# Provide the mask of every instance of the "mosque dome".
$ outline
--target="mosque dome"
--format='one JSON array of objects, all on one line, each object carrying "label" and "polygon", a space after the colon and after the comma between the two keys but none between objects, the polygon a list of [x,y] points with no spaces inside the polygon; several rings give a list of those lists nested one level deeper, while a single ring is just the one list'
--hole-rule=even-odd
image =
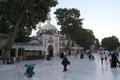
[{"label": "mosque dome", "polygon": [[56,27],[54,25],[50,24],[49,28],[47,24],[43,26],[42,25],[41,30],[49,30],[52,31],[50,30],[58,31]]},{"label": "mosque dome", "polygon": [[[58,30],[54,25],[50,24],[50,25],[46,24],[41,27],[41,28],[37,33],[37,34],[42,33],[53,34],[57,34],[58,32]],[[49,27],[48,28],[48,26],[49,26]]]},{"label": "mosque dome", "polygon": [[44,34],[57,34],[58,33],[58,29],[53,25],[50,23],[51,18],[49,12],[48,15],[47,24],[46,24],[41,27],[40,25],[39,30],[37,33],[37,34],[41,33],[40,34],[46,33]]}]

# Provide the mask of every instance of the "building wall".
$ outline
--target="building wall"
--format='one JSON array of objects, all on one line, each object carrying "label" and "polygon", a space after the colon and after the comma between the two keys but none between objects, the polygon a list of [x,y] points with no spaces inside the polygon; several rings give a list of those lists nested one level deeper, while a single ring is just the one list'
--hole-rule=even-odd
[{"label": "building wall", "polygon": [[59,52],[59,36],[55,35],[44,34],[42,35],[43,41],[43,48],[45,48],[47,54],[48,48],[48,46],[51,45],[53,46],[53,55],[57,55]]},{"label": "building wall", "polygon": [[23,55],[23,59],[26,60],[39,59],[40,59],[40,55],[42,55],[41,52],[42,51],[38,51],[34,50],[36,51],[32,50],[24,50]]}]

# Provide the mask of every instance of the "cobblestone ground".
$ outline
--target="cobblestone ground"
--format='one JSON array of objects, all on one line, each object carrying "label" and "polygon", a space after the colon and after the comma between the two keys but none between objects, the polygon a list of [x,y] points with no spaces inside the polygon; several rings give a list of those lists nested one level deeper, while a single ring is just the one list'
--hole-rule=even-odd
[{"label": "cobblestone ground", "polygon": [[[22,61],[18,63],[8,65],[6,64],[2,64],[2,62],[0,62],[0,80],[120,80],[120,70],[119,68],[115,68],[111,69],[109,65],[110,64],[106,65],[105,64],[101,65],[99,56],[98,54],[94,54],[95,58],[95,60],[89,60],[87,57],[87,55],[84,59],[80,59],[78,55],[75,59],[73,56],[68,56],[68,60],[69,59],[71,63],[71,67],[69,68],[67,72],[63,72],[63,66],[61,65],[61,61],[62,61],[59,57],[55,57],[50,61],[50,65],[46,65],[46,60],[36,60]],[[23,75],[25,71],[26,68],[23,66],[27,63],[31,63],[36,64],[34,71],[35,73],[32,78],[28,78],[24,75]]]}]

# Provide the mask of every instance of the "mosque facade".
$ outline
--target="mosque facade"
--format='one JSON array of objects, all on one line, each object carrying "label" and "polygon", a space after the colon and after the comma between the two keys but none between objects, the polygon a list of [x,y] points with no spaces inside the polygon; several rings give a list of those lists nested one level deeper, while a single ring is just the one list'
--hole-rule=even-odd
[{"label": "mosque facade", "polygon": [[41,27],[41,25],[39,25],[38,29],[39,29],[37,33],[36,34],[40,44],[42,45],[42,47],[44,50],[46,54],[46,55],[50,55],[52,57],[59,54],[59,53],[64,51],[64,47],[65,47],[64,43],[68,44],[67,43],[67,39],[66,42],[61,39],[66,37],[63,37],[55,26],[50,23],[51,18],[48,12],[48,15],[47,24],[45,24],[45,25]]},{"label": "mosque facade", "polygon": [[[11,51],[9,56],[12,57],[19,57],[19,58],[24,60],[29,59],[29,60],[32,59],[38,59],[43,58],[43,54],[44,56],[46,55],[50,55],[51,57],[61,54],[59,53],[63,53],[65,50],[65,48],[68,42],[67,37],[65,35],[61,35],[59,30],[53,25],[50,22],[51,19],[49,13],[48,15],[47,24],[46,24],[42,26],[41,27],[41,23],[39,23],[38,31],[36,32],[36,36],[31,37],[31,38],[30,42],[26,43],[14,43]],[[81,47],[73,47],[73,49],[81,49]],[[1,53],[2,55],[2,50]],[[75,51],[74,52],[75,54]]]}]

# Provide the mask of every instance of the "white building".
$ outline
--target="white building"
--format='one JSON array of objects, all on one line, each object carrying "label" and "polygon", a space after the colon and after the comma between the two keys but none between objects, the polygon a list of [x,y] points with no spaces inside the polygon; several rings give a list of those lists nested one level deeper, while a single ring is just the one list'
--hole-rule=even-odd
[{"label": "white building", "polygon": [[37,33],[37,37],[42,46],[45,51],[45,53],[50,55],[52,58],[55,54],[56,56],[59,52],[59,32],[55,26],[51,24],[50,23],[51,18],[49,12],[48,15],[47,24],[45,24],[45,25],[41,27],[41,25],[37,28],[39,29]]}]

